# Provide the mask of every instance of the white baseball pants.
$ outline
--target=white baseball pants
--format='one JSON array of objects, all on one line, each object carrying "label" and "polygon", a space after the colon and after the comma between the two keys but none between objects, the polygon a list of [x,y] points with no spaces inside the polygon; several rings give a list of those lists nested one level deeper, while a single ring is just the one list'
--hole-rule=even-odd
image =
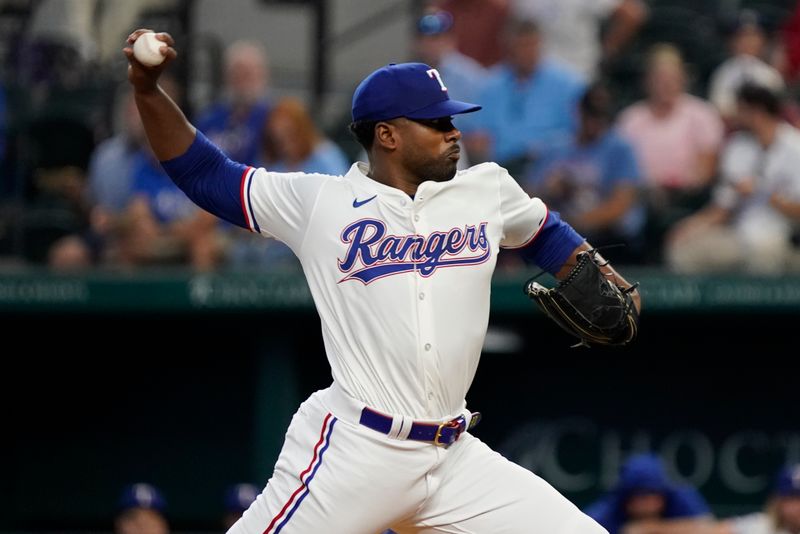
[{"label": "white baseball pants", "polygon": [[330,388],[316,392],[302,404],[292,420],[272,477],[260,496],[228,532],[234,534],[379,534],[389,527],[399,534],[422,533],[501,534],[607,534],[605,530],[535,474],[507,460],[466,431],[447,449],[428,443],[395,439],[358,424],[362,404],[346,395],[335,385]]}]

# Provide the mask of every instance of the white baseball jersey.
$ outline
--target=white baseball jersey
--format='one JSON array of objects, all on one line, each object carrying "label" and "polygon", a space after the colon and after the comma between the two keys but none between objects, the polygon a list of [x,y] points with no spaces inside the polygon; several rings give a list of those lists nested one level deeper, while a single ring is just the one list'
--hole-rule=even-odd
[{"label": "white baseball jersey", "polygon": [[250,229],[286,242],[300,259],[321,320],[324,343],[334,379],[347,394],[378,410],[419,419],[440,420],[463,413],[466,394],[473,380],[488,324],[491,280],[499,247],[519,247],[532,240],[544,223],[548,212],[541,200],[530,198],[508,174],[507,170],[488,162],[457,173],[451,181],[421,183],[413,200],[408,194],[368,178],[366,164],[356,163],[344,177],[297,173],[270,173],[263,169],[247,169],[242,185],[242,201]]}]

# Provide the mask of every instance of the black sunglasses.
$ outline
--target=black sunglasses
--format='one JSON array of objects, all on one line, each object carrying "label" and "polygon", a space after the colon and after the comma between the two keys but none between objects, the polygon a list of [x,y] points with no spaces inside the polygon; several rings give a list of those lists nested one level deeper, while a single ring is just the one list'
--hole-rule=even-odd
[{"label": "black sunglasses", "polygon": [[452,122],[453,118],[451,117],[439,117],[441,118],[429,119],[407,119],[425,126],[444,133],[452,131],[456,128],[455,127]]}]

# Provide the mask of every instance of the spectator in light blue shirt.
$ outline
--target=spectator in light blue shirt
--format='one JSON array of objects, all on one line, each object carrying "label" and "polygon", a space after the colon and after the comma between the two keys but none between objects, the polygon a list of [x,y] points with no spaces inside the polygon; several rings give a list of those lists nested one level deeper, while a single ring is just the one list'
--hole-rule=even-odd
[{"label": "spectator in light blue shirt", "polygon": [[125,93],[120,96],[116,106],[116,131],[114,135],[98,144],[91,156],[88,173],[88,181],[86,194],[90,203],[108,216],[118,215],[124,210],[130,201],[132,192],[134,166],[142,153],[148,150],[143,128],[136,106],[133,93],[126,88]]},{"label": "spectator in light blue shirt", "polygon": [[541,59],[541,37],[536,23],[532,21],[515,21],[507,34],[508,52],[507,61],[491,74],[477,102],[483,106],[483,111],[467,131],[467,147],[475,161],[492,159],[505,166],[513,173],[521,168],[520,164],[540,156],[552,143],[569,138],[576,130],[575,106],[585,89],[585,83],[581,77],[567,67],[550,60]]}]

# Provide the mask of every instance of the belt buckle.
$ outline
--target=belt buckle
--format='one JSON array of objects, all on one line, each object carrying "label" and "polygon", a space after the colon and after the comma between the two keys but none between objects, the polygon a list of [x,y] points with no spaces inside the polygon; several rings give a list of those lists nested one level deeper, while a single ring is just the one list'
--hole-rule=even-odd
[{"label": "belt buckle", "polygon": [[[457,418],[443,423],[438,426],[433,443],[437,446],[447,448],[458,439],[466,426],[463,416]],[[451,441],[444,443],[440,441],[444,428],[455,428],[456,431]]]}]

